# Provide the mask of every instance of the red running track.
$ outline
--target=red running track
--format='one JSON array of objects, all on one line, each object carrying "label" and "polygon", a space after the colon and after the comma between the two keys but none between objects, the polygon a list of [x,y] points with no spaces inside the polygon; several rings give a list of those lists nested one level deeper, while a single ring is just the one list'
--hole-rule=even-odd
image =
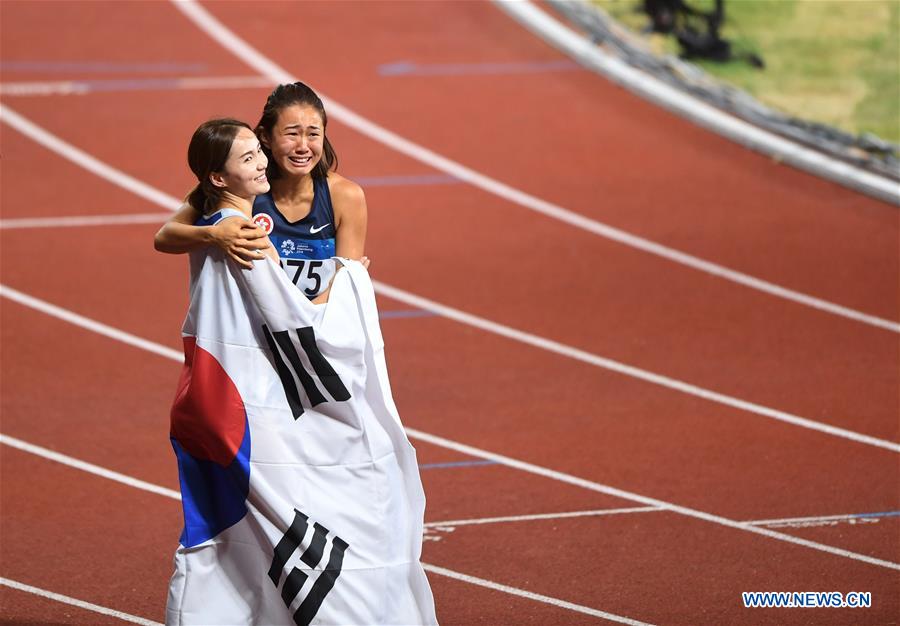
[{"label": "red running track", "polygon": [[[263,54],[341,103],[411,140],[526,192],[610,225],[772,282],[896,322],[898,314],[898,212],[894,208],[772,162],[682,121],[579,69],[485,74],[481,63],[539,63],[565,60],[487,3],[233,3],[212,4],[213,12]],[[461,183],[385,185],[377,177],[434,176],[436,171],[334,121],[329,127],[345,175],[365,181],[371,214],[368,247],[375,279],[455,308],[586,351],[737,398],[873,437],[898,442],[897,334],[766,295],[617,244]],[[586,364],[436,316],[383,320],[396,399],[409,427],[591,481],[737,521],[766,520],[899,511],[897,452],[805,429]],[[577,517],[442,526],[430,529],[422,560],[439,567],[642,622],[673,624],[888,624],[899,616],[898,571],[663,510]],[[2,302],[2,434],[176,490],[176,468],[166,439],[168,410],[178,371],[176,362],[92,333],[4,298]],[[2,445],[1,576],[148,619],[160,621],[179,525],[179,503]],[[252,70],[211,40],[167,3],[2,3],[2,82],[254,75]],[[3,285],[178,351],[186,281],[184,261],[152,252],[154,225],[0,230]],[[175,197],[191,183],[183,158],[186,139],[201,120],[224,113],[254,122],[267,89],[140,90],[133,88],[74,96],[2,97],[3,104],[97,158]],[[500,465],[423,468],[430,522],[640,507],[639,503]],[[2,219],[156,213],[163,210],[49,152],[4,123]],[[604,621],[595,616],[431,573],[440,620],[446,624],[571,624]],[[900,561],[898,516],[796,522],[778,532],[894,563]],[[740,591],[871,591],[870,609],[743,609]],[[3,587],[3,619],[16,623],[106,623],[97,614]],[[472,456],[416,440],[424,464],[473,461]],[[419,74],[383,75],[378,68],[401,61],[417,64]],[[409,310],[405,304],[381,296],[382,311]],[[100,61],[119,64],[115,73],[96,73]],[[434,73],[455,63],[458,74]]]}]

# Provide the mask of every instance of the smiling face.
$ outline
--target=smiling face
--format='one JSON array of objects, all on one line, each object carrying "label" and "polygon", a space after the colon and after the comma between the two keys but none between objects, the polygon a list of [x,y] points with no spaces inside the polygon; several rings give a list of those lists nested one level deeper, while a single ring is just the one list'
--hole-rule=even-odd
[{"label": "smiling face", "polygon": [[270,187],[266,175],[266,169],[268,161],[257,138],[253,132],[247,128],[241,128],[235,137],[222,171],[210,173],[210,180],[214,186],[224,189],[238,197],[245,198],[251,198],[268,192]]},{"label": "smiling face", "polygon": [[310,174],[322,158],[324,142],[324,123],[321,115],[317,109],[308,105],[296,104],[281,109],[273,129],[269,132],[264,134],[263,139],[270,151],[274,162],[285,176],[292,177]]}]

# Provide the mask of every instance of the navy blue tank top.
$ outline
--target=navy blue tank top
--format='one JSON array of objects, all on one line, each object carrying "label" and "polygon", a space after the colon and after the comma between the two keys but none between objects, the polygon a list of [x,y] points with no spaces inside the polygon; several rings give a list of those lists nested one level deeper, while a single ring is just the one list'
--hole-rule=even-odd
[{"label": "navy blue tank top", "polygon": [[314,298],[327,287],[335,271],[335,263],[329,260],[335,255],[335,229],[333,209],[327,179],[313,178],[314,192],[311,210],[307,216],[295,222],[288,221],[275,205],[271,192],[256,197],[253,207],[253,221],[267,233],[281,260],[281,265],[295,285],[310,298]]}]

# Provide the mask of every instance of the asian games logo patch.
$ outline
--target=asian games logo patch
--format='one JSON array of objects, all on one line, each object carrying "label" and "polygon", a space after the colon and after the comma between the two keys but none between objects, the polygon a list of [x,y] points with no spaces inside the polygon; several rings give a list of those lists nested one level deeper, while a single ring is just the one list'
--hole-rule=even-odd
[{"label": "asian games logo patch", "polygon": [[265,213],[259,213],[253,217],[253,223],[264,231],[266,235],[270,234],[272,231],[274,226],[274,222],[273,218],[269,215]]},{"label": "asian games logo patch", "polygon": [[281,244],[281,251],[283,254],[288,256],[292,254],[296,251],[296,245],[293,240],[289,239],[285,239]]}]

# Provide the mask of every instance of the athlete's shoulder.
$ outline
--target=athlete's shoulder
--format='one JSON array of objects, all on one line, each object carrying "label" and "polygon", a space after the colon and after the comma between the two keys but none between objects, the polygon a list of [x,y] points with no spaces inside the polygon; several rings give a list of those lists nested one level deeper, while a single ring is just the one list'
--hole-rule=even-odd
[{"label": "athlete's shoulder", "polygon": [[327,180],[330,194],[335,205],[356,204],[365,202],[365,196],[362,187],[357,183],[334,172],[329,172]]}]

